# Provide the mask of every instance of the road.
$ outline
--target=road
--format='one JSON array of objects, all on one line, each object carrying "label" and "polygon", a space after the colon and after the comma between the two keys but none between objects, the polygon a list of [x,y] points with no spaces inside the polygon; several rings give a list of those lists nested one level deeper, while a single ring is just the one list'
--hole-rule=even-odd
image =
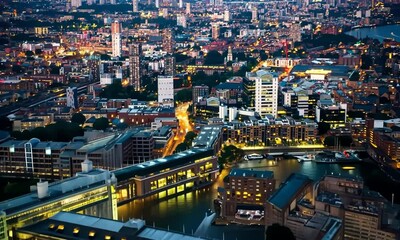
[{"label": "road", "polygon": [[177,106],[176,105],[175,111],[175,115],[179,122],[179,126],[175,133],[175,135],[173,139],[167,144],[166,149],[163,154],[163,157],[173,154],[177,146],[178,145],[184,141],[186,133],[190,131],[193,131],[193,128],[189,121],[188,112],[188,108],[190,103],[184,103]]}]

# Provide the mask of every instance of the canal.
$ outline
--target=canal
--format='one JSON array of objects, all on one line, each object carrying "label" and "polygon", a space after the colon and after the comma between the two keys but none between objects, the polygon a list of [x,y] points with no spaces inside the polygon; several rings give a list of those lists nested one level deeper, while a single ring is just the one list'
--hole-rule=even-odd
[{"label": "canal", "polygon": [[[181,232],[185,231],[188,235],[195,231],[202,221],[207,210],[213,208],[213,201],[217,196],[217,188],[223,185],[222,180],[223,176],[220,176],[214,184],[206,188],[194,191],[178,196],[159,200],[155,195],[142,200],[137,200],[123,205],[118,208],[119,219],[125,221],[131,218],[141,218],[145,220],[146,224],[175,231]],[[306,175],[316,181],[326,174],[332,173],[336,174],[360,176],[364,179],[366,185],[372,190],[378,191],[388,199],[391,199],[391,194],[395,193],[395,200],[400,200],[400,191],[399,184],[392,183],[373,163],[365,163],[350,165],[355,169],[348,169],[349,165],[325,164],[310,162],[299,163],[294,159],[282,160],[275,164],[271,161],[264,160],[260,161],[241,162],[237,167],[241,168],[273,171],[278,187],[291,173],[296,172]],[[210,226],[208,230],[208,237],[214,239],[228,239],[247,240],[250,233],[253,239],[264,239],[264,228],[257,226],[245,226],[231,225],[229,226]],[[226,175],[228,171],[223,171],[222,175]]]}]

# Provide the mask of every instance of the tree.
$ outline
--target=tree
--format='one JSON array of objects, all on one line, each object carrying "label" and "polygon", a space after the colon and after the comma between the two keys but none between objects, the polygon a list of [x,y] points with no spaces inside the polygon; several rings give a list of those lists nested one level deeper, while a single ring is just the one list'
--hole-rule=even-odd
[{"label": "tree", "polygon": [[318,122],[318,135],[322,135],[327,133],[330,129],[330,124],[328,123],[322,122]]},{"label": "tree", "polygon": [[176,101],[180,102],[184,102],[191,101],[192,99],[192,90],[190,89],[184,89],[177,92],[175,99]]},{"label": "tree", "polygon": [[240,161],[244,156],[245,155],[243,150],[234,146],[235,145],[226,145],[228,146],[224,146],[218,159],[219,166],[221,171],[226,163],[231,163]]},{"label": "tree", "polygon": [[280,224],[275,223],[267,227],[266,234],[266,240],[284,240],[282,239],[289,240],[295,240],[296,238],[288,227],[280,225]]},{"label": "tree", "polygon": [[11,130],[12,126],[12,122],[7,117],[3,116],[4,117],[0,117],[0,130],[4,130],[8,131]]},{"label": "tree", "polygon": [[184,151],[188,149],[189,147],[187,143],[185,142],[181,142],[183,143],[178,144],[176,148],[175,147],[175,151],[176,153]]},{"label": "tree", "polygon": [[191,146],[193,141],[197,136],[197,134],[195,132],[191,131],[190,131],[186,133],[184,142],[188,144],[190,146]]},{"label": "tree", "polygon": [[94,123],[93,124],[93,128],[97,130],[104,130],[108,128],[109,126],[109,122],[107,118],[102,117],[97,119],[96,119]]},{"label": "tree", "polygon": [[208,52],[207,56],[206,54],[204,65],[220,65],[224,63],[224,59],[223,56],[217,51],[213,50],[209,52]]},{"label": "tree", "polygon": [[74,113],[71,119],[71,122],[78,123],[76,124],[80,125],[84,124],[86,120],[85,116],[81,113]]}]

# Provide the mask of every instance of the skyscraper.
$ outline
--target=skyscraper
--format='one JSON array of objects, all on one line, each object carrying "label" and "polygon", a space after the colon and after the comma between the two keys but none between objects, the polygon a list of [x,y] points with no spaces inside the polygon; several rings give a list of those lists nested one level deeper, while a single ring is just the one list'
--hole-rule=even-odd
[{"label": "skyscraper", "polygon": [[218,23],[212,23],[212,30],[211,28],[212,33],[212,35],[211,33],[213,39],[215,40],[219,38],[220,31],[220,27]]},{"label": "skyscraper", "polygon": [[174,52],[174,44],[173,33],[172,29],[168,28],[162,31],[162,35],[163,41],[162,46],[164,51],[171,54]]},{"label": "skyscraper", "polygon": [[141,67],[140,63],[141,49],[141,44],[139,43],[135,43],[130,45],[129,46],[129,67],[130,71],[129,80],[129,85],[134,86],[135,91],[140,91],[141,87]]},{"label": "skyscraper", "polygon": [[265,117],[268,114],[273,115],[275,118],[277,115],[278,89],[278,76],[276,73],[264,71],[265,70],[260,70],[256,72],[255,83],[255,110],[259,113],[261,117]]},{"label": "skyscraper", "polygon": [[139,8],[138,4],[139,0],[132,0],[133,10],[133,12],[139,12]]},{"label": "skyscraper", "polygon": [[189,15],[191,14],[191,4],[190,3],[186,3],[186,14]]},{"label": "skyscraper", "polygon": [[121,55],[122,50],[121,31],[121,25],[118,21],[114,21],[111,26],[112,38],[112,56],[115,57],[120,57]]},{"label": "skyscraper", "polygon": [[174,96],[173,77],[174,76],[165,76],[159,75],[158,78],[158,101],[159,103],[172,102],[173,105]]},{"label": "skyscraper", "polygon": [[183,8],[183,0],[179,0],[179,8]]},{"label": "skyscraper", "polygon": [[175,57],[171,55],[169,55],[165,57],[165,67],[164,74],[170,76],[175,76],[175,70],[176,64]]}]

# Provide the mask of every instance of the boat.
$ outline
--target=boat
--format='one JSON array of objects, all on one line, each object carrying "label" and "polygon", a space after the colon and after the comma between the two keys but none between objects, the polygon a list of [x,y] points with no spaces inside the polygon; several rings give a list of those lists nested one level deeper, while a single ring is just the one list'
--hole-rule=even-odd
[{"label": "boat", "polygon": [[350,150],[346,150],[342,152],[324,151],[316,155],[315,158],[315,162],[318,163],[334,163],[338,164],[343,163],[359,163],[362,161],[355,152],[356,151]]},{"label": "boat", "polygon": [[253,160],[261,160],[265,158],[265,156],[260,154],[253,153],[253,154],[246,155],[245,154],[244,159],[248,161]]},{"label": "boat", "polygon": [[298,160],[299,164],[301,162],[314,161],[315,159],[315,155],[313,154],[308,154],[300,156],[295,156]]}]

